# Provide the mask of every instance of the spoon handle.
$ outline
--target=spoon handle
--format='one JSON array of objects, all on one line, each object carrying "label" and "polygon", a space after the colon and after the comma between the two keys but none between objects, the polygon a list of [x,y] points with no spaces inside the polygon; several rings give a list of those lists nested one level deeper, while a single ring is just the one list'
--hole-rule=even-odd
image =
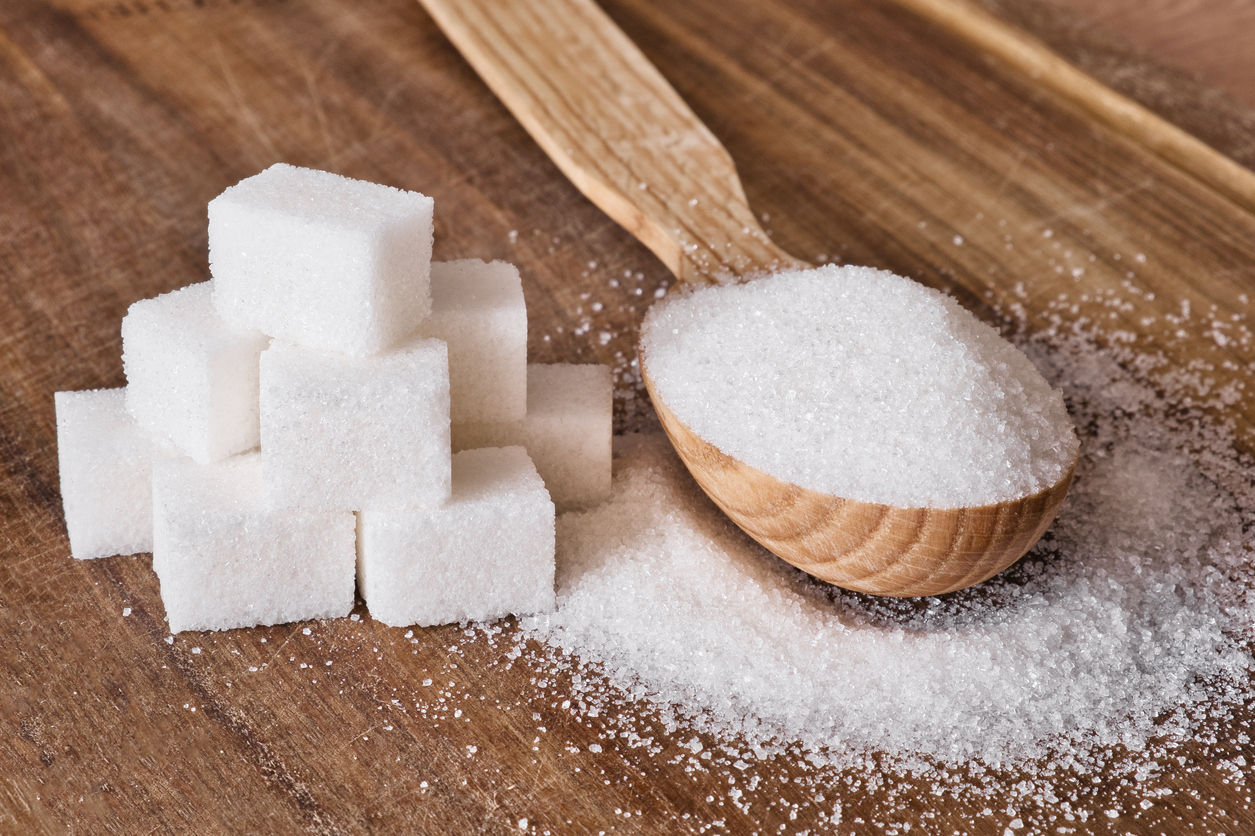
[{"label": "spoon handle", "polygon": [[548,155],[584,195],[648,247],[682,281],[703,283],[726,277],[753,275],[809,266],[775,246],[755,220],[730,155],[658,71],[593,0],[419,0],[456,47]]}]

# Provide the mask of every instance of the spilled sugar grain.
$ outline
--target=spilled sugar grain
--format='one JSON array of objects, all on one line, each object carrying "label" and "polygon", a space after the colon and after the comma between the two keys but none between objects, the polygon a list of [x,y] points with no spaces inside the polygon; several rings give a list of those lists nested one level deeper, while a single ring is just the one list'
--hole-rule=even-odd
[{"label": "spilled sugar grain", "polygon": [[614,496],[605,506],[559,518],[558,612],[522,621],[523,631],[547,644],[561,665],[587,666],[607,677],[617,690],[650,701],[665,717],[721,739],[742,741],[764,758],[800,747],[814,766],[855,767],[870,753],[905,764],[1005,764],[1032,771],[1042,758],[1084,774],[1122,759],[1128,771],[1153,769],[1155,749],[1188,736],[1201,708],[1213,715],[1250,697],[1248,647],[1255,608],[1247,531],[1255,519],[1255,491],[1227,439],[1195,422],[1168,421],[1164,405],[1091,346],[1079,343],[1034,353],[1048,378],[1068,392],[1084,442],[1075,485],[1052,531],[1018,566],[978,588],[931,600],[876,599],[821,585],[771,557],[727,522],[691,482],[660,436],[623,439],[619,445]]}]

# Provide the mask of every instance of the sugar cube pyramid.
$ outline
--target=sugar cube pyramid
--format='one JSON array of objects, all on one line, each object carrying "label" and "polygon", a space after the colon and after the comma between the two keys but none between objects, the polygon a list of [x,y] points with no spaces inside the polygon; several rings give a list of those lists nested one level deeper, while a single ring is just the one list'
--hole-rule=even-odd
[{"label": "sugar cube pyramid", "polygon": [[122,324],[126,389],[56,393],[58,443],[63,501],[73,557],[86,558],[151,550],[171,631],[216,630],[348,615],[359,589],[375,618],[389,625],[426,625],[548,611],[555,605],[555,509],[596,503],[609,493],[611,410],[610,372],[605,367],[527,365],[527,321],[521,279],[514,265],[470,259],[431,264],[433,201],[420,194],[279,163],[225,191],[209,204],[211,280],[133,304]]}]

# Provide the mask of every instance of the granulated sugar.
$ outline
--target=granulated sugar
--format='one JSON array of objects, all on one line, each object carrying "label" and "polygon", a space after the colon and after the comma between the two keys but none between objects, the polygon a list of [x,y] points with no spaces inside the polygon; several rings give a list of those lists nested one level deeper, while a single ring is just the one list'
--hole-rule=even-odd
[{"label": "granulated sugar", "polygon": [[1250,593],[1249,528],[1255,517],[1255,492],[1226,438],[1167,418],[1165,405],[1090,346],[1039,352],[1037,360],[1067,392],[1085,438],[1075,485],[1052,530],[1017,566],[979,587],[936,599],[875,599],[820,584],[772,557],[735,529],[695,487],[661,436],[620,439],[613,497],[604,506],[558,519],[558,611],[522,621],[525,633],[549,644],[561,664],[602,673],[618,691],[651,701],[665,718],[726,740],[740,740],[762,756],[799,748],[813,765],[849,766],[870,753],[906,762],[1009,764],[1031,771],[1040,756],[1080,772],[1189,733],[1192,712],[1205,705],[1212,714],[1249,693],[1249,642],[1255,599]]},{"label": "granulated sugar", "polygon": [[1021,353],[949,297],[904,278],[871,268],[829,266],[737,285],[703,288],[653,306],[644,319],[641,344],[645,367],[659,395],[680,421],[726,454],[784,481],[836,496],[903,507],[952,507],[990,504],[1026,496],[1056,484],[1075,458],[1076,440],[1062,400]]}]

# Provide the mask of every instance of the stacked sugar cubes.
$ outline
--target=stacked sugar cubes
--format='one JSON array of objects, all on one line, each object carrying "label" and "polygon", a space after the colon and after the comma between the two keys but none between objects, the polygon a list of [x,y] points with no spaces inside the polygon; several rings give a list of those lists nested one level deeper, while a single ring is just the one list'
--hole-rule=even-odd
[{"label": "stacked sugar cubes", "polygon": [[211,280],[134,304],[123,321],[125,389],[56,393],[63,506],[75,558],[152,551],[171,630],[219,629],[348,615],[355,583],[376,618],[390,625],[424,625],[544,611],[554,606],[554,509],[595,504],[610,494],[611,384],[605,367],[526,365],[526,314],[518,271],[507,263],[470,260],[431,264],[433,201],[419,194],[280,163],[230,188],[208,205]]}]

